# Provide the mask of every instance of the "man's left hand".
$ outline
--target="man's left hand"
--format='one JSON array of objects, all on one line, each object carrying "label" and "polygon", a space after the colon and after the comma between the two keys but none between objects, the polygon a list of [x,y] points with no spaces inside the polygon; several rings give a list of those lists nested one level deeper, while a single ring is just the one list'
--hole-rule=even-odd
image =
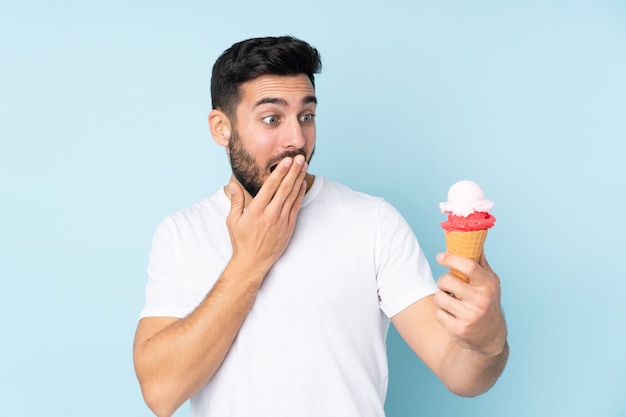
[{"label": "man's left hand", "polygon": [[504,348],[507,334],[505,321],[500,302],[501,295],[500,280],[490,267],[483,254],[478,263],[466,258],[449,253],[443,253],[437,256],[437,261],[443,266],[459,271],[469,278],[469,284],[449,273],[445,274],[438,280],[438,285],[441,291],[434,295],[434,301],[437,307],[436,317],[439,322],[455,341],[462,347],[487,356],[494,356],[500,354]]}]

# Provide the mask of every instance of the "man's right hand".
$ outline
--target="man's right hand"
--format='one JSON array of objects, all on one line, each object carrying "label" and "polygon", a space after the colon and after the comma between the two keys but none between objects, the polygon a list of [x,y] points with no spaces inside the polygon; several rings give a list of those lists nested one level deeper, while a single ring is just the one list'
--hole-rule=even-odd
[{"label": "man's right hand", "polygon": [[227,224],[233,248],[233,255],[220,277],[202,302],[186,318],[162,317],[148,317],[141,319],[137,329],[134,346],[135,367],[146,403],[159,416],[171,416],[178,407],[204,386],[218,368],[229,350],[256,297],[256,292],[268,271],[285,250],[293,233],[297,216],[306,190],[305,178],[307,165],[300,154],[294,158],[285,158],[268,178],[255,198],[245,208],[245,195],[240,185],[232,180],[229,185],[231,192],[231,208],[227,218]]},{"label": "man's right hand", "polygon": [[250,200],[249,204],[245,207],[246,198],[243,189],[236,181],[232,180],[229,185],[230,192],[231,208],[226,221],[233,249],[233,260],[246,263],[262,272],[266,273],[284,252],[293,234],[295,228],[296,220],[306,189],[306,177],[307,163],[302,155],[284,158],[266,180],[256,197]]}]

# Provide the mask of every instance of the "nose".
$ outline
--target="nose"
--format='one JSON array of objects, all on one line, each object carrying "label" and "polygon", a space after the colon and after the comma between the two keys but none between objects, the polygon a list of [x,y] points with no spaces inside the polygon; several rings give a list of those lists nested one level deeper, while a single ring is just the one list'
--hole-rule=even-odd
[{"label": "nose", "polygon": [[301,125],[298,120],[297,120],[289,124],[288,128],[284,130],[283,145],[284,147],[290,149],[299,149],[303,148],[306,142],[305,127]]}]

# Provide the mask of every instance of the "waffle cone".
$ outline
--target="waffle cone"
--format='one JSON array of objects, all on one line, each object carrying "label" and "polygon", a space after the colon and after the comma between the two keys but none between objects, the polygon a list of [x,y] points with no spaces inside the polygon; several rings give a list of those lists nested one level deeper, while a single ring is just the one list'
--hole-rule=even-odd
[{"label": "waffle cone", "polygon": [[[487,229],[482,230],[470,231],[465,232],[455,231],[444,231],[445,235],[447,252],[462,256],[478,262],[483,252],[483,247],[487,234]],[[460,272],[452,269],[450,272],[466,282],[470,282],[468,278]]]}]

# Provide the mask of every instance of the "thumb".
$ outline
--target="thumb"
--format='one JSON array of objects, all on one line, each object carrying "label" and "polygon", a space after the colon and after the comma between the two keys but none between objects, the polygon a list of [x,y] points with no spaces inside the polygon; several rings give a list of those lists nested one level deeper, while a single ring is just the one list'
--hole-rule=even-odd
[{"label": "thumb", "polygon": [[492,269],[486,259],[484,251],[483,252],[478,262],[483,268],[489,271],[492,271]]},{"label": "thumb", "polygon": [[239,185],[233,182],[230,182],[228,187],[229,187],[231,207],[230,212],[230,216],[236,218],[240,217],[244,210],[245,197],[244,196],[243,191]]}]

